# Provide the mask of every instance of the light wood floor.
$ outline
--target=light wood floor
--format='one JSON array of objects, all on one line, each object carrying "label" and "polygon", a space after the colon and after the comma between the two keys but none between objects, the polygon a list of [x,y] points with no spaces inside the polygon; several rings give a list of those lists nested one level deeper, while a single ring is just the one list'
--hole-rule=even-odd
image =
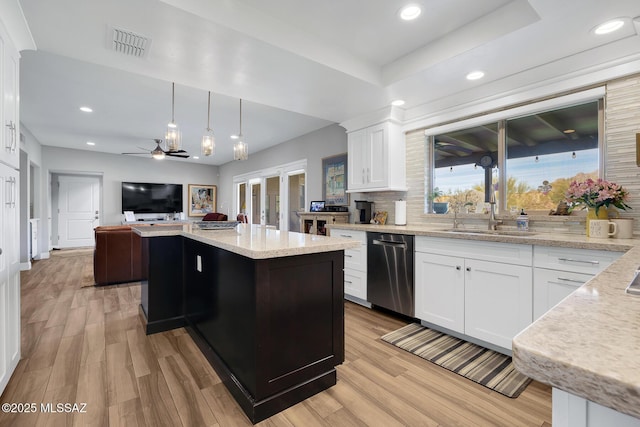
[{"label": "light wood floor", "polygon": [[[0,414],[0,426],[216,426],[250,426],[249,422],[183,328],[146,337],[137,316],[140,293],[139,283],[96,288],[92,286],[92,254],[85,251],[55,251],[50,259],[36,262],[30,271],[22,273],[22,358],[0,402],[45,403],[86,403],[86,413],[78,414]],[[381,341],[379,337],[406,324],[403,320],[349,303],[345,303],[346,362],[338,368],[337,385],[262,422],[260,426],[474,426],[549,426],[551,419],[550,388],[534,382],[516,399],[510,399]]]}]

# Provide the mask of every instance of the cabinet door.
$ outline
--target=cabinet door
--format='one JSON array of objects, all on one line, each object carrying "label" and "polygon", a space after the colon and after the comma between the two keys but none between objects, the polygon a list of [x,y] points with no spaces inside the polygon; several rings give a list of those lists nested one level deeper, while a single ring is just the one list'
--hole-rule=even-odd
[{"label": "cabinet door", "polygon": [[0,247],[3,251],[0,255],[0,395],[4,389],[20,358],[20,278],[19,253],[18,180],[18,172],[0,163]]},{"label": "cabinet door", "polygon": [[386,125],[378,125],[367,129],[367,159],[366,170],[367,182],[366,186],[371,188],[384,187],[387,185],[387,133]]},{"label": "cabinet door", "polygon": [[464,259],[446,256],[423,253],[415,253],[415,260],[415,314],[417,318],[449,329],[457,332],[464,333],[464,282],[465,278]]},{"label": "cabinet door", "polygon": [[2,135],[2,150],[0,150],[0,161],[8,164],[15,168],[19,168],[19,121],[18,114],[19,110],[18,103],[18,77],[19,57],[17,52],[7,37],[2,33],[4,49],[4,55],[2,59],[3,97],[3,117],[2,122],[3,128]]},{"label": "cabinet door", "polygon": [[348,133],[348,189],[351,190],[361,189],[365,187],[367,182],[366,169],[366,155],[367,133],[366,129]]},{"label": "cabinet door", "polygon": [[513,337],[532,322],[532,269],[528,267],[467,259],[465,265],[465,334],[480,339],[510,350]]},{"label": "cabinet door", "polygon": [[366,272],[359,271],[345,268],[344,271],[344,293],[361,299],[367,301],[367,289]]},{"label": "cabinet door", "polygon": [[578,273],[545,269],[539,268],[535,268],[533,282],[533,311],[534,321],[536,320],[585,283],[594,276],[590,274]]}]

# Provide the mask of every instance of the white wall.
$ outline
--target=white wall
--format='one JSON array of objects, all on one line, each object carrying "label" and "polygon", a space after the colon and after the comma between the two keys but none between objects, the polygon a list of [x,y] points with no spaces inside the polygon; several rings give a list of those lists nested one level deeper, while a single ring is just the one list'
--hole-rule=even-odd
[{"label": "white wall", "polygon": [[[85,174],[100,175],[102,179],[102,206],[101,225],[112,225],[119,224],[123,219],[121,207],[121,181],[141,182],[172,183],[183,185],[183,209],[187,213],[188,193],[188,184],[200,184],[217,185],[217,179],[218,167],[170,159],[156,160],[142,156],[131,156],[102,153],[84,150],[77,150],[43,146],[42,150],[43,164],[42,182],[43,188],[50,189],[49,181],[52,174]],[[46,229],[42,233],[49,237],[50,226],[44,220]],[[47,219],[51,219],[51,202],[47,201],[49,215]],[[48,200],[50,200],[50,191],[46,191]]]},{"label": "white wall", "polygon": [[251,153],[251,146],[249,140],[249,159],[245,161],[237,161],[226,163],[219,168],[218,203],[219,207],[223,202],[230,207],[230,212],[234,211],[232,204],[233,196],[233,177],[239,175],[300,160],[307,159],[307,194],[308,200],[322,200],[322,158],[347,152],[347,138],[345,129],[335,124],[285,142],[271,148],[255,153]]},{"label": "white wall", "polygon": [[[28,269],[30,264],[29,253],[30,244],[29,223],[29,219],[34,218],[41,218],[44,204],[44,200],[41,196],[41,175],[42,147],[40,143],[31,133],[28,129],[21,124],[20,131],[21,136],[20,147],[20,249],[20,260],[22,269]],[[40,248],[45,246],[46,239],[39,239],[37,253],[41,252]],[[30,209],[33,200],[33,209]],[[31,210],[33,210],[33,217],[31,214]]]}]

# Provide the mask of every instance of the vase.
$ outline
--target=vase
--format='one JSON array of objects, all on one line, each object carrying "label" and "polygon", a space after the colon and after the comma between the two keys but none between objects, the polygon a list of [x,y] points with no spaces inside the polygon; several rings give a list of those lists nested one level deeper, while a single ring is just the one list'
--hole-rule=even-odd
[{"label": "vase", "polygon": [[608,212],[606,208],[607,207],[600,207],[596,215],[596,209],[594,208],[589,207],[587,212],[586,221],[586,236],[589,237],[589,222],[593,219],[608,219]]}]

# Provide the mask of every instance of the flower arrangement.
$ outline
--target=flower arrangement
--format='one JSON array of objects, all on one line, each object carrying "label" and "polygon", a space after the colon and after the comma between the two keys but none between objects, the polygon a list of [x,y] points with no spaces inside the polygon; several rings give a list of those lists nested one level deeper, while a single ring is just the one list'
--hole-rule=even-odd
[{"label": "flower arrangement", "polygon": [[603,206],[607,208],[611,205],[623,210],[632,209],[626,203],[629,197],[628,192],[619,185],[602,179],[592,180],[594,179],[588,179],[583,182],[572,181],[566,193],[567,201],[570,205],[570,210],[573,210],[576,206],[583,205],[589,208],[594,208],[597,215],[598,209]]}]

